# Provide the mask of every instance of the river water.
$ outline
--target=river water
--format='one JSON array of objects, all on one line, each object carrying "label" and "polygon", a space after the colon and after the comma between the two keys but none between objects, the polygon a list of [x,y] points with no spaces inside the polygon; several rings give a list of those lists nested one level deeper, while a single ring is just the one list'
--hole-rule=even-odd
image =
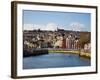
[{"label": "river water", "polygon": [[46,68],[54,68],[67,67],[71,67],[86,66],[90,66],[91,64],[91,60],[89,59],[80,57],[76,54],[70,54],[56,53],[50,53],[48,54],[36,56],[26,57],[23,58],[23,69],[31,69]]}]

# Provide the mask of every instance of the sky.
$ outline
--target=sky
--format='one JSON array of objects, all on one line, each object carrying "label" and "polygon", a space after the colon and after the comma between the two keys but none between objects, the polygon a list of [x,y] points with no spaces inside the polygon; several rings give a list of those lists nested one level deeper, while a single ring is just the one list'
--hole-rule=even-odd
[{"label": "sky", "polygon": [[26,30],[32,30],[37,29],[46,30],[50,30],[54,31],[52,30],[57,30],[57,28],[68,30],[79,31],[86,31],[90,32],[91,30],[90,31],[91,25],[91,14],[89,13],[83,13],[67,12],[63,12],[47,11],[40,11],[28,10],[24,10],[23,13],[23,29]]}]

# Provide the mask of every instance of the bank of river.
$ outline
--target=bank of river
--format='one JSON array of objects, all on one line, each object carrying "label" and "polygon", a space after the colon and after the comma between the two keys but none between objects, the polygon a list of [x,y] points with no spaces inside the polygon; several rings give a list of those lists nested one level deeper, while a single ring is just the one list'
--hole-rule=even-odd
[{"label": "bank of river", "polygon": [[68,53],[72,54],[76,54],[82,57],[89,58],[91,58],[91,53],[82,51],[82,50],[68,49],[52,49],[48,48],[46,49],[31,49],[27,50],[29,49],[23,51],[23,57],[27,57],[32,56],[41,55],[51,53],[59,53],[70,54]]},{"label": "bank of river", "polygon": [[50,53],[59,53],[70,54],[68,53],[72,54],[76,54],[80,56],[80,57],[91,58],[91,54],[89,52],[85,52],[78,50],[67,50],[59,49],[61,50],[57,49],[53,49],[52,51],[52,49],[47,51]]},{"label": "bank of river", "polygon": [[76,54],[72,54],[68,53],[70,54],[66,53],[68,54],[60,53],[48,53],[50,54],[46,54],[37,56],[24,57],[23,60],[23,69],[34,69],[38,68],[36,69],[41,68],[51,68],[66,67],[70,67],[85,66],[90,66],[91,64],[91,59],[84,58],[82,57],[78,57],[80,56]]}]

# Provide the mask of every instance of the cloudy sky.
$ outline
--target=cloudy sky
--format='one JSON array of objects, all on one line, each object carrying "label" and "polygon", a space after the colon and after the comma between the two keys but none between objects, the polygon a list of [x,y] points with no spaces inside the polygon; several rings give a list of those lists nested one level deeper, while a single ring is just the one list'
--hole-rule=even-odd
[{"label": "cloudy sky", "polygon": [[23,29],[26,30],[32,30],[37,29],[46,30],[50,30],[54,31],[52,30],[57,30],[57,27],[61,29],[69,30],[80,31],[89,31],[90,33],[90,28],[91,24],[90,26],[91,22],[90,24],[91,20],[90,22],[91,18],[91,15],[88,13],[81,13],[65,12],[54,12],[48,11],[50,12],[46,11],[31,11],[27,10],[29,11],[24,10],[23,13]]}]

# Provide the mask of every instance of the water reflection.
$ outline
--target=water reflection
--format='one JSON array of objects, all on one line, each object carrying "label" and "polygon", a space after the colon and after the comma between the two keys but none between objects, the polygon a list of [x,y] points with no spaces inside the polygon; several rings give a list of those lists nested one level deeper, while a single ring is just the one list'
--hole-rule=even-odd
[{"label": "water reflection", "polygon": [[44,68],[50,68],[65,67],[69,67],[84,66],[90,66],[91,65],[90,62],[91,62],[90,59],[82,58],[75,54],[69,54],[55,53],[48,53],[50,54],[40,55],[38,56],[24,57],[23,62],[23,69],[29,69]]}]

